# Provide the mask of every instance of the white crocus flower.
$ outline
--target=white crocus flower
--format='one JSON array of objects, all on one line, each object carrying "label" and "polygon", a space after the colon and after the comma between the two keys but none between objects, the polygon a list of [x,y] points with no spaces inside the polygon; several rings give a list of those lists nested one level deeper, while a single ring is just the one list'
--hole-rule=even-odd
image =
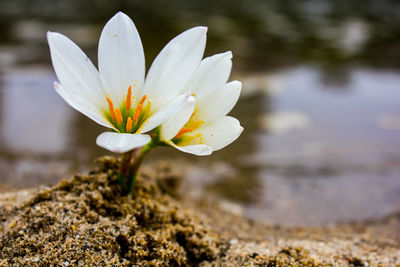
[{"label": "white crocus flower", "polygon": [[189,94],[181,94],[182,90],[199,66],[205,49],[207,27],[196,27],[188,30],[179,35],[169,42],[155,59],[145,79],[145,62],[142,44],[138,33],[132,20],[126,15],[119,12],[105,25],[99,41],[98,56],[99,71],[98,71],[81,49],[63,34],[48,32],[48,39],[53,65],[60,83],[55,83],[55,90],[72,107],[101,125],[112,129],[115,132],[106,132],[99,135],[96,142],[100,146],[114,152],[123,153],[147,144],[151,139],[149,135],[143,133],[151,131],[180,110],[191,98]]},{"label": "white crocus flower", "polygon": [[207,155],[228,145],[238,138],[243,130],[238,120],[227,115],[235,105],[239,97],[242,85],[240,81],[234,81],[227,83],[230,74],[232,63],[231,61],[232,55],[231,51],[226,53],[218,54],[204,59],[196,72],[187,84],[184,90],[192,95],[190,99],[176,116],[170,118],[160,126],[160,139],[164,142],[184,152],[199,155]]}]

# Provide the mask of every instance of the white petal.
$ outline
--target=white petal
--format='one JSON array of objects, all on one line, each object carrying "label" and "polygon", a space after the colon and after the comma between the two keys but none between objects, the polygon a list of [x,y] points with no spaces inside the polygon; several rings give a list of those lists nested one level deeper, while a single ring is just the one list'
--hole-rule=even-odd
[{"label": "white petal", "polygon": [[203,59],[198,69],[190,80],[185,88],[185,92],[189,92],[194,94],[196,98],[200,98],[203,96],[225,84],[229,78],[232,66],[232,53],[229,51],[224,53],[214,55],[210,57]]},{"label": "white petal", "polygon": [[196,106],[197,114],[200,119],[208,122],[223,116],[230,112],[238,100],[241,90],[242,84],[238,81],[232,81],[222,86],[210,93],[204,96],[200,99],[198,99]]},{"label": "white petal", "polygon": [[171,141],[168,142],[168,144],[174,147],[183,152],[184,152],[200,156],[204,156],[209,155],[212,153],[212,149],[210,146],[204,145],[196,145],[180,146],[176,145]]},{"label": "white petal", "polygon": [[[115,103],[121,103],[126,97],[128,87],[132,86],[133,91],[138,90],[143,86],[145,70],[145,59],[141,39],[133,22],[128,16],[121,12],[119,12],[109,20],[102,31],[99,43],[98,55],[100,75],[107,90]],[[135,96],[137,93],[133,92]]]},{"label": "white petal", "polygon": [[218,119],[211,124],[206,125],[199,128],[191,133],[190,134],[196,135],[200,133],[202,141],[207,145],[211,147],[213,151],[218,150],[228,145],[238,138],[243,130],[238,120],[229,116],[225,116]]},{"label": "white petal", "polygon": [[144,122],[141,126],[137,132],[138,133],[142,133],[147,132],[157,127],[172,116],[174,115],[181,110],[184,105],[189,101],[193,101],[191,96],[189,94],[185,94],[177,97],[170,103],[164,107],[161,108],[145,121]]},{"label": "white petal", "polygon": [[96,144],[99,146],[116,153],[123,153],[131,150],[137,148],[141,147],[147,144],[151,139],[149,135],[141,134],[135,134],[108,132],[104,132],[97,137]]},{"label": "white petal", "polygon": [[168,102],[182,92],[184,86],[192,76],[198,67],[204,52],[206,40],[207,27],[195,27],[182,33],[169,42],[158,55],[154,61],[147,75],[145,83],[145,93],[153,98],[158,100],[161,105]]},{"label": "white petal", "polygon": [[54,87],[57,93],[72,107],[86,116],[93,120],[97,123],[105,127],[110,128],[114,128],[114,126],[108,122],[102,114],[101,111],[99,111],[97,107],[86,101],[78,96],[72,94],[64,89],[64,87],[60,84],[56,82],[55,81],[54,86]]},{"label": "white petal", "polygon": [[161,140],[163,140],[167,141],[173,138],[187,122],[190,118],[194,110],[195,104],[195,98],[191,96],[185,104],[177,113],[162,124],[161,123],[160,130],[160,136]]},{"label": "white petal", "polygon": [[100,81],[99,74],[97,70],[89,59],[80,48],[69,39],[63,35],[58,33],[48,32],[47,36],[50,49],[51,57],[55,71],[59,80],[66,91],[83,99],[97,106],[102,106],[106,107],[105,92]]}]

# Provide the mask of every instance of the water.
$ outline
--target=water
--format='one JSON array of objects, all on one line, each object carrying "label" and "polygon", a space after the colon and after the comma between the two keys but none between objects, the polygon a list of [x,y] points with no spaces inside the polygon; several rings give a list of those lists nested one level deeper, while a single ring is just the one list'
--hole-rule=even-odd
[{"label": "water", "polygon": [[[312,225],[380,217],[400,210],[400,87],[399,44],[400,20],[394,11],[396,4],[389,1],[372,1],[364,8],[326,1],[306,1],[302,4],[284,5],[279,3],[255,1],[253,6],[242,4],[234,7],[223,1],[219,4],[204,5],[197,3],[161,13],[151,6],[135,4],[120,8],[129,13],[137,25],[143,40],[148,65],[165,43],[177,33],[193,25],[209,25],[209,38],[206,55],[232,49],[234,54],[234,66],[232,78],[242,80],[244,85],[242,97],[231,114],[239,119],[246,130],[235,143],[209,157],[201,158],[162,148],[149,157],[147,163],[162,159],[167,155],[184,168],[186,192],[200,198],[206,194],[214,194],[250,218],[276,223],[300,225]],[[86,7],[73,0],[61,17],[56,17],[51,10],[62,8],[53,2],[37,1],[47,4],[47,8],[38,12],[38,6],[31,4],[22,13],[23,0],[14,5],[2,3],[0,26],[0,149],[0,183],[3,189],[28,187],[55,182],[76,172],[89,170],[97,156],[110,154],[95,145],[95,139],[104,129],[69,107],[52,89],[52,83],[56,78],[51,67],[45,37],[46,30],[60,31],[72,38],[95,60],[97,38],[104,23],[114,12],[115,6],[94,6],[90,16],[82,16]]]},{"label": "water", "polygon": [[[263,127],[270,133],[259,132],[254,137],[258,146],[255,152],[242,158],[247,165],[259,169],[257,175],[263,189],[263,200],[251,205],[248,210],[249,216],[271,220],[275,222],[289,221],[293,223],[305,223],[309,224],[324,223],[346,219],[357,219],[381,216],[387,213],[398,209],[400,189],[400,142],[398,125],[393,120],[400,118],[400,73],[396,72],[361,69],[353,69],[348,74],[348,80],[340,85],[324,82],[321,73],[313,67],[298,67],[278,73],[282,80],[280,92],[264,100],[274,106],[267,116],[280,118],[281,125],[269,120],[261,119],[261,123],[270,122]],[[293,127],[282,126],[285,120]],[[318,214],[325,214],[323,218]]]}]

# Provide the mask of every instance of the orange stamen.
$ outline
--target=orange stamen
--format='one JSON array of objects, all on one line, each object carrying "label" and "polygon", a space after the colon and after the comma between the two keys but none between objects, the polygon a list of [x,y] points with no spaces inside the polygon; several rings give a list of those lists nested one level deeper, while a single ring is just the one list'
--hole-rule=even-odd
[{"label": "orange stamen", "polygon": [[106,97],[106,101],[108,102],[109,107],[109,111],[113,121],[117,120],[116,119],[116,116],[114,110],[114,106],[112,100],[110,98]]},{"label": "orange stamen", "polygon": [[147,95],[144,95],[141,100],[139,104],[143,105],[143,104],[147,98]]},{"label": "orange stamen", "polygon": [[178,138],[182,137],[182,135],[188,132],[192,132],[194,130],[189,128],[183,127],[182,128],[177,134],[174,138]]},{"label": "orange stamen", "polygon": [[136,123],[137,123],[141,114],[143,109],[143,105],[147,97],[148,96],[144,95],[141,100],[136,109],[133,117],[133,121]]},{"label": "orange stamen", "polygon": [[128,117],[126,127],[126,131],[127,133],[131,132],[132,128],[132,121],[131,117]]},{"label": "orange stamen", "polygon": [[128,112],[131,106],[131,102],[132,104],[131,100],[131,96],[132,92],[131,88],[133,87],[129,86],[126,100],[126,108]]},{"label": "orange stamen", "polygon": [[122,115],[120,110],[117,108],[115,110],[116,116],[118,120],[119,123],[122,123],[123,121]]}]

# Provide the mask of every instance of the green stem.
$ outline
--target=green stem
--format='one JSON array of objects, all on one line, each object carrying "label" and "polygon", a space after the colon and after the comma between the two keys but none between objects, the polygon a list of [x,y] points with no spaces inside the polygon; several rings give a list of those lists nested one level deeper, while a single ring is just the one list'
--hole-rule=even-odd
[{"label": "green stem", "polygon": [[[123,194],[126,195],[133,192],[134,187],[136,179],[138,176],[140,167],[144,159],[153,149],[159,145],[159,141],[153,139],[146,145],[140,149],[136,149],[126,153],[122,154],[120,170],[120,178]],[[133,163],[132,160],[132,155],[133,157]]]}]

